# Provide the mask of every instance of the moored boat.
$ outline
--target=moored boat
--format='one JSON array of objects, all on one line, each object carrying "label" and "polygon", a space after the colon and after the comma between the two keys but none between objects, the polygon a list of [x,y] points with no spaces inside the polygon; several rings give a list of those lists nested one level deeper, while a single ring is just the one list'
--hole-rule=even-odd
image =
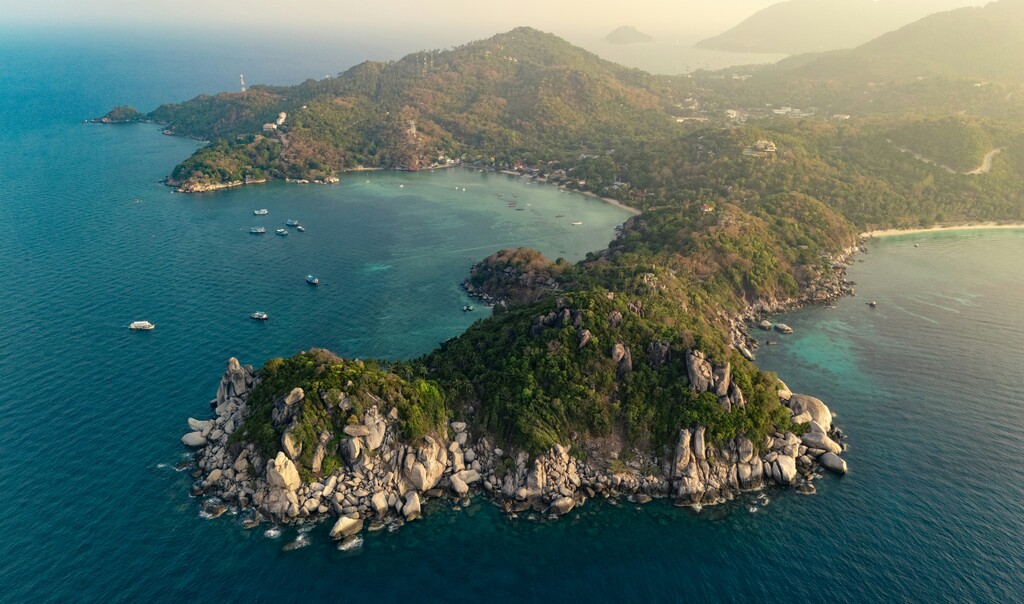
[{"label": "moored boat", "polygon": [[148,321],[134,321],[128,326],[132,330],[152,330],[156,326]]},{"label": "moored boat", "polygon": [[269,315],[265,312],[257,311],[250,314],[250,318],[256,320],[265,321],[269,319]]},{"label": "moored boat", "polygon": [[319,279],[315,276],[311,274],[310,274],[306,276],[306,282],[312,285],[318,285],[319,283]]},{"label": "moored boat", "polygon": [[269,213],[267,209],[263,208],[265,209],[258,209],[253,211],[254,215],[261,216],[266,215]]},{"label": "moored boat", "polygon": [[290,226],[294,227],[299,225],[298,221],[294,219],[288,219],[286,222],[286,226]]},{"label": "moored boat", "polygon": [[301,225],[296,225],[296,230],[300,232],[305,232],[305,228]]},{"label": "moored boat", "polygon": [[290,233],[285,229],[281,228],[282,229],[278,229],[275,231],[277,235],[282,236],[286,236]]},{"label": "moored boat", "polygon": [[249,229],[249,233],[252,234],[262,234],[266,233],[266,228],[264,227],[253,227]]}]

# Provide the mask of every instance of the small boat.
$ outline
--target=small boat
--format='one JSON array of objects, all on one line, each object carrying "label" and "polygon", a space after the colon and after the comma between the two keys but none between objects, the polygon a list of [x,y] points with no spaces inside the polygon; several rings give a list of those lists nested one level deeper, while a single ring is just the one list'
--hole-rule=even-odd
[{"label": "small boat", "polygon": [[269,213],[267,209],[263,208],[265,209],[258,209],[253,211],[254,215],[261,216],[266,215]]},{"label": "small boat", "polygon": [[262,234],[266,233],[266,228],[264,227],[253,227],[249,229],[249,233],[252,234]]},{"label": "small boat", "polygon": [[300,223],[296,220],[294,219],[290,219],[286,221],[286,226],[290,226],[292,227],[300,225],[298,224]]},{"label": "small boat", "polygon": [[470,312],[474,310],[474,307],[471,305],[465,305],[462,310],[464,311],[462,312]]},{"label": "small boat", "polygon": [[129,325],[129,329],[134,330],[152,330],[156,326],[148,321],[134,321]]},{"label": "small boat", "polygon": [[269,315],[265,312],[257,311],[250,314],[250,318],[255,320],[266,321],[269,319]]},{"label": "small boat", "polygon": [[319,281],[317,277],[311,274],[310,274],[306,276],[306,282],[312,285],[319,285]]},{"label": "small boat", "polygon": [[584,224],[580,221],[576,222],[572,222],[571,224],[574,226],[578,226]]},{"label": "small boat", "polygon": [[278,229],[275,231],[277,235],[283,236],[287,236],[289,233],[286,229],[280,228],[282,229]]},{"label": "small boat", "polygon": [[296,225],[296,230],[300,232],[305,232],[305,228],[301,225]]},{"label": "small boat", "polygon": [[873,308],[877,307],[877,301],[873,300],[872,301],[867,303],[869,307]]}]

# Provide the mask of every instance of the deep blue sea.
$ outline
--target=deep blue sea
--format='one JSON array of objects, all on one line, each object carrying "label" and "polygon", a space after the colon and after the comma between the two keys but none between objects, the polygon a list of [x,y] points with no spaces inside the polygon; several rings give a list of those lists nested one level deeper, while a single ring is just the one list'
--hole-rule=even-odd
[{"label": "deep blue sea", "polygon": [[[590,504],[563,521],[507,520],[484,501],[457,512],[436,501],[427,505],[424,518],[395,533],[370,533],[358,553],[340,554],[318,526],[304,549],[282,551],[297,533],[287,528],[278,540],[241,528],[234,517],[204,520],[188,495],[189,477],[172,469],[186,454],[179,442],[187,416],[204,416],[228,356],[253,364],[318,345],[350,357],[412,357],[461,332],[483,313],[463,313],[459,283],[471,263],[502,247],[526,245],[572,260],[604,246],[626,214],[598,201],[471,170],[350,175],[332,187],[273,184],[198,196],[175,195],[158,181],[197,147],[192,141],[160,135],[154,125],[103,126],[80,123],[122,102],[148,110],[160,103],[234,87],[239,70],[254,82],[290,83],[339,71],[365,58],[398,56],[402,51],[342,36],[300,49],[271,40],[245,45],[218,38],[127,32],[7,32],[0,36],[0,382],[0,601],[545,601],[618,602],[755,601],[761,602],[1018,601],[1024,591],[1024,402],[1024,231],[965,232],[879,240],[851,271],[861,295],[785,316],[796,332],[759,351],[762,366],[778,372],[793,389],[824,398],[850,436],[849,476],[823,478],[814,497],[772,490],[770,504],[752,514],[741,501],[697,514],[658,502],[645,506]],[[248,227],[264,224],[271,232],[292,217],[307,225],[305,234],[249,236]],[[141,318],[156,323],[154,332],[130,334],[126,324]],[[253,309],[271,313],[266,325],[247,319]],[[319,289],[303,284],[310,271],[322,279]]]}]

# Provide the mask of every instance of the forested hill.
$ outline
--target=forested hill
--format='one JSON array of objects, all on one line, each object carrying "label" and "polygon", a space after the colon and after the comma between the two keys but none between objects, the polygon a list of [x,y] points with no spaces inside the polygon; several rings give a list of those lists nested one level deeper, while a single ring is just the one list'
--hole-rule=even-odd
[{"label": "forested hill", "polygon": [[[451,50],[417,52],[392,63],[363,63],[336,77],[290,87],[254,87],[245,93],[227,93],[159,107],[149,117],[166,123],[174,133],[221,141],[202,151],[174,171],[171,181],[188,186],[256,178],[323,178],[357,166],[419,169],[468,153],[487,162],[539,157],[556,159],[613,149],[627,139],[659,137],[669,122],[669,109],[687,86],[683,80],[658,77],[607,62],[552,35],[528,28],[521,28]],[[273,123],[281,111],[287,114],[283,123],[266,133],[262,124]]]},{"label": "forested hill", "polygon": [[[770,67],[749,80],[715,74],[666,78],[615,65],[547,33],[521,28],[446,51],[423,51],[389,63],[364,62],[335,77],[288,87],[255,86],[247,92],[224,93],[160,107],[145,117],[163,122],[171,132],[213,140],[173,170],[168,183],[190,192],[265,179],[328,180],[357,167],[416,169],[461,162],[522,171],[545,180],[615,198],[641,209],[688,213],[703,207],[732,208],[785,221],[810,210],[805,203],[790,205],[784,199],[810,200],[816,217],[831,225],[798,245],[825,253],[842,247],[828,237],[839,223],[850,229],[951,221],[1020,219],[1024,141],[1018,123],[985,115],[983,99],[1017,113],[1024,106],[1006,85],[976,86],[969,81],[929,80],[874,87],[782,73]],[[813,116],[775,118],[764,104],[789,101],[823,108]],[[1003,149],[985,174],[969,175],[994,148]],[[832,121],[829,106],[861,114],[851,123]],[[105,117],[117,122],[142,116],[122,107]],[[982,9],[966,9],[968,15],[990,15],[1010,5],[994,4]],[[748,108],[749,120],[726,119],[728,107]],[[760,294],[792,289],[774,284],[753,289]],[[758,140],[770,143],[774,151],[757,151]]]}]

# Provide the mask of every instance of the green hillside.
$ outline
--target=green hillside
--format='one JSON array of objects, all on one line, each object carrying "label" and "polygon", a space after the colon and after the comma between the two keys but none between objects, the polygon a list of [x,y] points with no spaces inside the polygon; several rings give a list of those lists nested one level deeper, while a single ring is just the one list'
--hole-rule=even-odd
[{"label": "green hillside", "polygon": [[[493,163],[537,156],[555,159],[614,148],[633,138],[655,139],[668,127],[670,105],[687,88],[684,81],[657,77],[609,63],[554,36],[527,28],[521,28],[451,50],[415,53],[393,63],[363,63],[334,78],[287,87],[254,87],[246,93],[227,93],[158,108],[149,117],[165,123],[176,133],[222,142],[200,151],[172,173],[172,181],[180,184],[236,181],[246,177],[319,179],[359,166],[419,169],[463,155]],[[287,120],[275,130],[262,132],[262,124],[274,121],[279,112],[287,113]]]},{"label": "green hillside", "polygon": [[[982,220],[1024,220],[1024,136],[1018,122],[948,110],[963,100],[957,91],[999,94],[1003,112],[1023,104],[1000,89],[952,79],[962,88],[944,87],[929,79],[918,87],[864,88],[768,68],[749,80],[708,73],[691,78],[658,77],[614,65],[548,34],[522,28],[447,51],[420,52],[391,63],[363,63],[336,77],[289,87],[254,87],[247,93],[228,93],[160,107],[149,115],[175,132],[213,141],[175,168],[169,182],[184,188],[263,178],[328,179],[358,166],[415,169],[453,161],[520,170],[524,175],[614,198],[643,211],[625,224],[619,237],[577,264],[549,260],[530,249],[500,251],[480,263],[468,277],[469,285],[506,299],[503,309],[421,359],[395,365],[354,364],[321,352],[268,363],[243,437],[272,453],[281,436],[271,403],[297,385],[315,394],[294,435],[310,451],[319,433],[336,431],[370,401],[385,400],[410,440],[441,429],[452,418],[464,418],[500,441],[538,452],[553,444],[608,437],[622,444],[659,452],[682,427],[704,426],[716,441],[743,433],[753,438],[790,426],[773,393],[775,381],[747,360],[730,319],[750,309],[831,300],[846,288],[834,268],[864,229]],[[867,97],[856,120],[832,120],[827,113],[784,118],[762,109],[772,94],[806,95],[807,104],[822,107],[846,94]],[[719,368],[729,362],[739,394],[712,396],[692,390],[682,361],[698,350]],[[986,174],[962,175],[994,146],[1003,148]],[[350,380],[358,393],[345,409],[330,393]],[[748,122],[727,121],[721,108],[751,107]]]}]

